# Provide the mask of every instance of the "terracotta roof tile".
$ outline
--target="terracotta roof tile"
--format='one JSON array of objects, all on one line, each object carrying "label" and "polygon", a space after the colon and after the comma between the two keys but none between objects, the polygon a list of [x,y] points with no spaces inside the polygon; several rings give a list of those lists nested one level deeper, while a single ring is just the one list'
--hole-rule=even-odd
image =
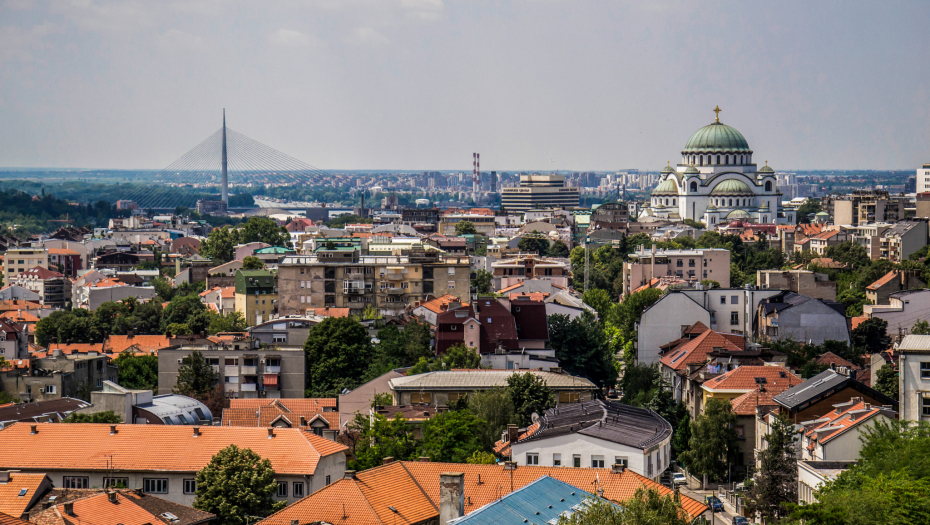
[{"label": "terracotta roof tile", "polygon": [[664,365],[678,371],[686,370],[688,364],[703,363],[707,361],[708,355],[716,348],[735,352],[742,351],[742,348],[720,333],[708,330],[687,342],[682,344],[661,358],[660,362]]},{"label": "terracotta roof tile", "polygon": [[47,250],[50,255],[80,255],[79,253],[73,250],[65,248],[48,248]]},{"label": "terracotta roof tile", "polygon": [[[296,519],[302,523],[323,521],[335,525],[377,525],[399,523],[411,523],[433,519],[438,516],[439,478],[442,472],[464,472],[465,514],[470,513],[489,503],[546,475],[589,492],[598,480],[606,498],[619,503],[629,499],[637,489],[644,486],[658,490],[663,495],[673,495],[672,490],[628,470],[622,473],[614,473],[609,469],[520,466],[509,472],[499,465],[479,465],[426,462],[403,462],[399,461],[357,473],[355,479],[342,479],[306,497],[259,523],[263,525],[274,525]],[[692,518],[708,510],[703,504],[682,494],[682,509]],[[397,513],[390,510],[390,506],[396,507]]]},{"label": "terracotta roof tile", "polygon": [[[895,412],[875,405],[868,404],[860,399],[857,403],[844,403],[834,406],[834,410],[817,419],[827,419],[822,423],[806,427],[804,433],[810,439],[816,435],[816,441],[822,444],[826,443],[849,430],[883,412],[889,417],[896,418]],[[813,449],[813,438],[807,448]],[[815,432],[820,428],[822,432]],[[833,429],[824,431],[826,429]]]},{"label": "terracotta roof tile", "polygon": [[461,301],[458,297],[448,294],[422,303],[419,306],[427,309],[435,313],[440,313],[446,309],[450,303],[461,303]]},{"label": "terracotta roof tile", "polygon": [[849,361],[844,359],[832,352],[826,352],[816,358],[816,363],[823,365],[844,366],[853,369],[857,368],[854,364]]},{"label": "terracotta roof tile", "polygon": [[275,405],[283,407],[287,410],[295,412],[300,412],[315,411],[322,407],[337,407],[337,398],[285,398],[269,399],[265,398],[263,399],[230,399],[230,408],[250,408],[252,409],[263,406]]},{"label": "terracotta roof tile", "polygon": [[114,353],[121,353],[133,347],[146,354],[157,354],[158,350],[171,346],[170,340],[167,336],[161,335],[136,335],[132,336],[126,335],[110,335],[105,344],[108,349]]},{"label": "terracotta roof tile", "polygon": [[322,317],[333,317],[337,318],[348,317],[350,313],[350,308],[317,308],[315,309],[307,309],[308,313]]},{"label": "terracotta roof tile", "polygon": [[0,512],[0,525],[34,525],[33,523],[14,517],[4,513]]},{"label": "terracotta roof tile", "polygon": [[765,388],[780,393],[789,388],[800,384],[803,380],[786,368],[779,366],[741,366],[707,381],[702,385],[703,389],[710,391],[750,391],[756,389],[760,384],[756,382],[756,378],[765,378]]},{"label": "terracotta roof tile", "polygon": [[877,290],[886,284],[887,284],[896,278],[898,274],[896,270],[892,270],[885,275],[868,286],[867,285],[867,290]]},{"label": "terracotta roof tile", "polygon": [[[110,424],[87,424],[75,425],[44,423],[37,424],[38,433],[30,434],[30,424],[14,423],[0,430],[0,440],[6,445],[0,448],[0,465],[13,469],[104,470],[109,460],[127,470],[163,470],[187,472],[200,471],[214,455],[231,444],[251,449],[261,456],[270,460],[275,472],[281,473],[305,475],[314,473],[320,457],[343,452],[347,449],[342,445],[300,429],[277,429],[275,438],[269,439],[266,429],[237,427],[201,427],[199,436],[194,436],[192,428],[188,426],[140,425],[127,424],[117,425],[117,434],[110,434]],[[158,443],[157,447],[140,446],[141,443]],[[31,454],[22,454],[21,450],[31,450]],[[81,454],[74,454],[72,450],[81,450]],[[68,447],[61,447],[61,443],[69,443]]]},{"label": "terracotta roof tile", "polygon": [[[25,513],[29,504],[33,499],[37,490],[39,489],[46,477],[46,474],[34,473],[25,473],[15,472],[10,474],[10,481],[4,484],[0,484],[0,512],[17,517]],[[26,494],[21,497],[20,493],[22,489],[26,489]]]},{"label": "terracotta roof tile", "polygon": [[784,390],[773,391],[768,389],[763,393],[757,389],[748,392],[732,400],[731,403],[733,410],[737,415],[754,416],[756,413],[756,407],[761,406],[778,405],[773,401],[773,397],[783,392]]},{"label": "terracotta roof tile", "polygon": [[854,317],[850,318],[851,328],[851,330],[855,330],[860,324],[869,319],[869,317],[867,316],[856,316],[858,317]]},{"label": "terracotta roof tile", "polygon": [[270,427],[282,417],[287,425],[295,428],[300,426],[301,416],[308,425],[318,419],[322,419],[330,429],[337,429],[339,425],[339,412],[332,411],[324,412],[322,404],[317,410],[303,411],[294,411],[283,409],[277,405],[267,405],[251,408],[227,408],[223,410],[222,422],[223,426],[258,427]]},{"label": "terracotta roof tile", "polygon": [[[496,442],[494,445],[494,452],[499,455],[503,456],[510,457],[511,447],[511,442],[507,441],[507,442],[501,440]],[[517,441],[523,440],[533,434],[540,427],[538,422],[527,427],[525,431],[518,436]]]}]

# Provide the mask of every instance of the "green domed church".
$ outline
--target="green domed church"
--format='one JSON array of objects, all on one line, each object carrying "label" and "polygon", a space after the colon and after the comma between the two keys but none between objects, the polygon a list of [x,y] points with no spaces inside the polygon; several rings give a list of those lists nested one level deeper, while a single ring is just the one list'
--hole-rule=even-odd
[{"label": "green domed church", "polygon": [[736,220],[766,224],[795,224],[794,211],[783,211],[781,207],[781,194],[776,185],[775,171],[767,164],[760,169],[753,161],[753,152],[744,136],[736,129],[719,121],[720,110],[717,106],[715,121],[697,130],[690,138],[681,152],[681,163],[674,167],[668,166],[662,169],[660,182],[651,193],[649,205],[643,209],[639,219],[670,220],[691,219],[704,222],[709,228]]}]

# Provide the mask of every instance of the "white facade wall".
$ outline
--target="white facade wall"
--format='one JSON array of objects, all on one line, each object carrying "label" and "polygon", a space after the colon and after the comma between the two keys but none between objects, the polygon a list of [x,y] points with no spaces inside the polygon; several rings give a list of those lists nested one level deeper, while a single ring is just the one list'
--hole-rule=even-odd
[{"label": "white facade wall", "polygon": [[701,306],[702,302],[694,300],[682,293],[668,293],[643,313],[637,326],[638,339],[637,344],[637,363],[651,365],[659,362],[659,347],[681,337],[682,327],[687,327],[699,321],[710,327],[710,312]]},{"label": "white facade wall", "polygon": [[921,193],[930,192],[930,169],[925,164],[924,167],[917,170],[916,175],[916,192]]},{"label": "white facade wall", "polygon": [[[539,457],[539,466],[554,466],[554,459],[559,456],[562,467],[573,467],[574,456],[580,456],[580,467],[590,468],[593,464],[593,459],[603,459],[605,468],[609,468],[619,459],[626,459],[629,470],[646,477],[655,480],[668,468],[670,452],[670,437],[646,450],[636,448],[581,434],[573,433],[549,438],[521,442],[511,445],[511,458],[519,465],[527,465],[527,453],[536,453]],[[652,469],[649,475],[649,468],[651,463]]]},{"label": "white facade wall", "polygon": [[913,325],[918,320],[930,320],[930,290],[921,290],[923,291],[909,292],[898,296],[892,295],[889,299],[889,305],[863,305],[863,314],[868,317],[884,319],[888,324],[886,332],[890,337],[898,336],[899,328],[904,330],[904,333],[908,333]]},{"label": "white facade wall", "polygon": [[826,481],[823,476],[807,467],[798,461],[798,503],[803,504],[810,504],[818,502],[813,493],[819,489],[822,484]]},{"label": "white facade wall", "polygon": [[[910,421],[930,421],[930,415],[924,415],[922,407],[924,398],[930,399],[930,378],[921,377],[921,363],[930,363],[930,353],[908,353],[905,349],[899,358],[899,408],[901,420]],[[930,364],[924,366],[930,367]]]}]

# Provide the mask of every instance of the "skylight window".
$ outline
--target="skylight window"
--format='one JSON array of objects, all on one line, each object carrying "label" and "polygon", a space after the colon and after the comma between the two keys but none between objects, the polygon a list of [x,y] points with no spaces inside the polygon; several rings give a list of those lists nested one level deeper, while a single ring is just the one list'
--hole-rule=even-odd
[{"label": "skylight window", "polygon": [[21,497],[25,496],[27,494],[28,490],[27,488],[22,488],[19,492],[18,496]]}]

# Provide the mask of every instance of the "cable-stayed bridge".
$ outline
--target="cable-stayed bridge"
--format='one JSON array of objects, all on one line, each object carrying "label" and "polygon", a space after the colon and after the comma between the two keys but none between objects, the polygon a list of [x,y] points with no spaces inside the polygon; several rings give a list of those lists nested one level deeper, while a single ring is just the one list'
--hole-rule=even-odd
[{"label": "cable-stayed bridge", "polygon": [[120,200],[134,201],[141,209],[172,209],[178,206],[194,207],[198,199],[222,200],[228,204],[229,187],[312,185],[318,184],[326,172],[274,149],[231,129],[226,126],[224,110],[222,127],[199,144],[156,174],[149,184],[130,193],[119,196]]}]

